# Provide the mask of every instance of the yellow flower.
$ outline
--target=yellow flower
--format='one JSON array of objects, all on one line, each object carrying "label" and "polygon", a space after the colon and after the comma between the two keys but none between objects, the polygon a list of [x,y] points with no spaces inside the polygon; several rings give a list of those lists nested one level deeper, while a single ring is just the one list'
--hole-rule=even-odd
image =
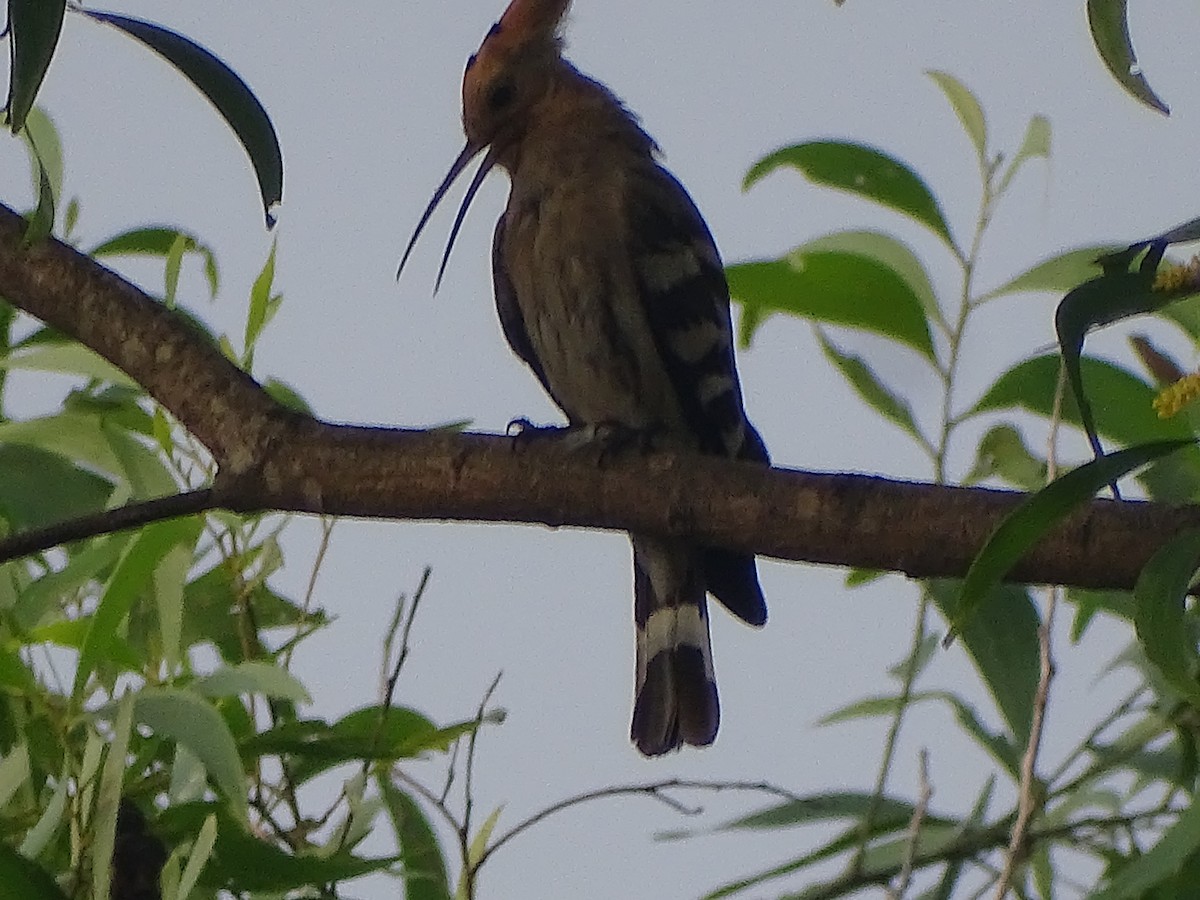
[{"label": "yellow flower", "polygon": [[1198,255],[1182,265],[1168,265],[1157,272],[1153,285],[1155,291],[1170,293],[1186,290],[1195,291],[1200,289],[1200,255]]},{"label": "yellow flower", "polygon": [[1175,415],[1188,404],[1200,396],[1200,373],[1190,373],[1159,392],[1152,404],[1161,419],[1169,418]]}]

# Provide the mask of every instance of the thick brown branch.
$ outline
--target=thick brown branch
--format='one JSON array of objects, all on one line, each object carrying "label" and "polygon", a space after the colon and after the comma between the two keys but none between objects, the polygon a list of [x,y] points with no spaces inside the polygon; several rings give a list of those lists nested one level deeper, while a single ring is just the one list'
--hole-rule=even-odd
[{"label": "thick brown branch", "polygon": [[[911,483],[859,475],[806,473],[667,452],[622,455],[601,464],[593,453],[569,449],[553,439],[518,442],[498,436],[344,426],[321,422],[285,411],[182,319],[92,260],[53,240],[22,249],[23,220],[0,206],[0,294],[24,310],[80,340],[133,377],[210,449],[220,466],[223,504],[242,510],[276,509],[364,517],[542,523],[690,535],[701,541],[785,559],[892,570],[918,577],[961,575],[998,520],[1024,497],[1012,492]],[[1128,589],[1149,556],[1171,533],[1200,523],[1200,507],[1174,509],[1150,503],[1097,500],[1070,518],[1012,572],[1013,580]]]}]

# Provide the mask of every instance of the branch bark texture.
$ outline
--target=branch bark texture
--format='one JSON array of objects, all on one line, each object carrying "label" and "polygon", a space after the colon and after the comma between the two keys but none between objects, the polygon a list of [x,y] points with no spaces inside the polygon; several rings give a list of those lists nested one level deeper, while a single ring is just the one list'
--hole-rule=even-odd
[{"label": "branch bark texture", "polygon": [[[85,344],[132,377],[210,450],[220,467],[214,495],[216,505],[240,511],[279,510],[377,518],[515,522],[628,530],[694,537],[702,542],[789,560],[897,571],[916,577],[961,576],[992,529],[1025,495],[1016,492],[940,486],[852,474],[817,473],[752,465],[675,452],[625,453],[608,458],[549,439],[364,427],[328,423],[284,409],[184,319],[98,263],[54,239],[23,247],[24,219],[0,205],[0,294],[19,308]],[[1200,507],[1173,508],[1145,502],[1095,500],[1055,530],[1009,574],[1014,581],[1128,589],[1151,554],[1176,531],[1200,524]]]}]

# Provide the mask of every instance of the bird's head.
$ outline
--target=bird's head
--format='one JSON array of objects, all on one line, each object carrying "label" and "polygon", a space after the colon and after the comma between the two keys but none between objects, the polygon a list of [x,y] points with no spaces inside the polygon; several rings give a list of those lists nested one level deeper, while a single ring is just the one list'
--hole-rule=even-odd
[{"label": "bird's head", "polygon": [[473,178],[457,214],[437,276],[439,286],[450,252],[473,197],[491,168],[508,157],[521,138],[537,103],[545,97],[553,81],[556,62],[561,59],[561,40],[557,32],[571,0],[512,0],[499,21],[489,30],[478,50],[467,60],[462,87],[462,116],[466,143],[424,211],[404,253],[397,274],[397,279],[424,227],[440,201],[471,160],[486,149],[484,160]]}]

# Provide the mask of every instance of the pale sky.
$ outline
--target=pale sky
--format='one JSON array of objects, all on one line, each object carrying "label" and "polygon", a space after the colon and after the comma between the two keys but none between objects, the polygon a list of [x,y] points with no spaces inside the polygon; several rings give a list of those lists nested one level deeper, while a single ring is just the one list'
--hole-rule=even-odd
[{"label": "pale sky", "polygon": [[[628,101],[704,213],[728,262],[771,256],[828,231],[877,226],[913,243],[944,296],[956,290],[956,272],[942,246],[914,224],[781,172],[743,195],[740,180],[753,161],[782,145],[831,136],[872,143],[909,162],[935,190],[957,236],[969,234],[978,202],[973,151],[927,69],[947,70],[974,90],[988,116],[994,149],[1015,151],[1031,114],[1050,117],[1055,158],[1027,166],[996,219],[978,277],[984,289],[1069,246],[1140,239],[1197,215],[1195,164],[1200,118],[1194,58],[1200,11],[1185,0],[1132,5],[1134,38],[1145,73],[1174,112],[1169,120],[1134,103],[1105,74],[1087,35],[1082,2],[928,0],[925,4],[773,0],[745,4],[577,0],[567,30],[569,57]],[[884,673],[907,649],[916,590],[897,576],[848,592],[840,570],[766,561],[760,564],[771,620],[760,633],[714,613],[714,649],[724,715],[715,746],[647,762],[628,743],[633,661],[630,555],[623,535],[532,527],[344,522],[338,525],[315,599],[339,621],[297,656],[298,672],[315,696],[314,714],[333,716],[374,700],[381,638],[396,594],[412,590],[427,563],[434,571],[398,699],[447,722],[469,715],[497,671],[508,722],[483,732],[476,778],[478,809],[504,805],[501,828],[573,792],[664,778],[768,780],[800,793],[871,787],[885,721],[820,729],[815,720],[850,701],[894,689]],[[324,418],[412,426],[464,419],[493,432],[515,417],[558,421],[534,379],[508,351],[494,317],[487,252],[508,187],[498,172],[476,199],[438,297],[429,296],[455,199],[432,221],[400,285],[393,280],[399,253],[429,196],[460,147],[459,81],[465,60],[503,9],[503,0],[330,3],[126,0],[115,9],[172,27],[210,47],[247,80],[275,120],[286,160],[277,281],[286,301],[257,354],[257,374],[290,381]],[[218,329],[240,335],[248,289],[269,248],[250,168],[233,136],[193,89],[137,43],[73,15],[40,99],[64,134],[68,194],[82,197],[79,231],[85,246],[142,223],[180,224],[214,247],[223,271],[223,295],[210,306],[193,271],[180,298]],[[709,813],[688,821],[644,798],[604,801],[558,816],[501,851],[482,872],[482,898],[685,898],[817,847],[818,831],[653,842],[656,830],[707,826],[768,804],[766,797],[691,797]],[[805,323],[774,318],[740,360],[747,407],[779,465],[927,479],[928,465],[901,433],[868,412],[822,358]],[[900,744],[892,790],[913,796],[918,749],[929,747],[935,811],[963,813],[991,771],[940,707],[914,709]],[[985,307],[967,335],[960,410],[1006,366],[1051,344],[1053,297],[1022,296]],[[1062,631],[1046,758],[1053,764],[1116,689],[1096,676],[1129,635],[1099,626],[1074,650]],[[841,342],[871,356],[927,423],[935,420],[938,386],[916,359],[846,332]],[[922,686],[956,688],[999,722],[960,646],[939,654]],[[300,520],[292,528],[280,588],[302,592],[319,528]],[[0,197],[19,205],[29,198],[23,149],[0,141]],[[956,479],[966,473],[983,424],[964,430],[950,469]],[[396,896],[388,884],[369,880],[347,894],[373,900]],[[1097,336],[1091,346],[1128,360],[1119,334]],[[153,291],[162,287],[153,267],[127,268]],[[1029,442],[1042,447],[1046,428],[1033,422]],[[1190,364],[1190,348],[1168,342]],[[999,789],[994,812],[1012,798]]]}]

